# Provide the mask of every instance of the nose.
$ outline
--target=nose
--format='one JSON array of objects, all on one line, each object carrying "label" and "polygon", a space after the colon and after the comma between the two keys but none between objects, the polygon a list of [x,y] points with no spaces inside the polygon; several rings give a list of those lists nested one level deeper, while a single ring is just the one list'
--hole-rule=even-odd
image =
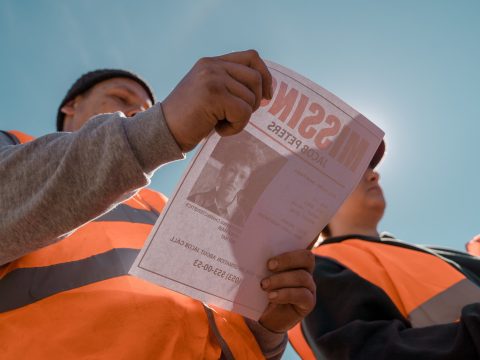
[{"label": "nose", "polygon": [[366,178],[368,182],[378,182],[380,178],[380,174],[374,170],[369,168],[366,172]]}]

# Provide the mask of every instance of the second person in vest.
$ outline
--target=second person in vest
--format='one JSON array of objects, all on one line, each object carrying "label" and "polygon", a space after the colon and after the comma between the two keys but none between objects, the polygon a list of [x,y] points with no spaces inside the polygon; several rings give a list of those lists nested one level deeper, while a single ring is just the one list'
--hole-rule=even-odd
[{"label": "second person in vest", "polygon": [[314,276],[317,287],[317,303],[313,312],[289,333],[291,344],[303,359],[462,359],[480,359],[480,259],[465,253],[453,250],[407,244],[386,233],[379,234],[378,225],[383,216],[386,204],[375,168],[385,152],[383,142],[357,187],[339,209],[323,232],[324,241],[314,250],[316,261]]}]

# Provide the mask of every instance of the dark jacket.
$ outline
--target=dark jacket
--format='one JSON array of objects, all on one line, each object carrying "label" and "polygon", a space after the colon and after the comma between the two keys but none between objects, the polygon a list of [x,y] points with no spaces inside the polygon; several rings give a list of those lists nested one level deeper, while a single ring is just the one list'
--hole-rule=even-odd
[{"label": "dark jacket", "polygon": [[[317,358],[344,359],[480,359],[480,258],[456,250],[411,245],[389,237],[378,238],[354,235],[328,239],[314,251],[316,255],[316,265],[314,276],[317,288],[317,304],[314,310],[301,324],[301,332]],[[291,337],[292,344],[295,348],[295,340]]]}]

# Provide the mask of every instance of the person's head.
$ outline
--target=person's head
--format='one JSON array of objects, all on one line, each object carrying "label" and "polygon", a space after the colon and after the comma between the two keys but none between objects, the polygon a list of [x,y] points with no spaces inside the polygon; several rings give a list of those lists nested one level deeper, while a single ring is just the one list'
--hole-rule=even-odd
[{"label": "person's head", "polygon": [[152,91],[145,81],[133,73],[124,70],[110,69],[103,69],[90,72],[83,75],[74,83],[59,106],[57,114],[57,131],[76,131],[81,127],[92,117],[99,114],[120,111],[129,117],[152,106],[155,101],[155,99]]},{"label": "person's head", "polygon": [[353,232],[365,235],[377,235],[377,226],[383,216],[386,204],[382,189],[379,183],[380,175],[374,170],[382,158],[385,151],[385,144],[383,140],[372,161],[362,177],[358,185],[341,206],[322,232],[322,237],[325,238],[332,236],[336,236],[345,235]]},{"label": "person's head", "polygon": [[234,158],[222,166],[219,174],[217,190],[217,194],[225,200],[230,201],[240,192],[246,188],[249,179],[255,167],[254,161],[240,154],[237,154],[236,158]]},{"label": "person's head", "polygon": [[480,234],[476,234],[466,245],[466,248],[467,252],[471,254],[471,255],[480,256]]}]

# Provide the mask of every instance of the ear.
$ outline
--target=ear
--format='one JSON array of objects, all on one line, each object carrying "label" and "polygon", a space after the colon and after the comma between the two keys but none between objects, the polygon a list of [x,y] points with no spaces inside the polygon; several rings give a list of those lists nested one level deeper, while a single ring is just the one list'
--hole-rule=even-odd
[{"label": "ear", "polygon": [[75,113],[76,101],[77,98],[75,98],[66,103],[60,110],[61,112],[67,116],[71,116]]}]

